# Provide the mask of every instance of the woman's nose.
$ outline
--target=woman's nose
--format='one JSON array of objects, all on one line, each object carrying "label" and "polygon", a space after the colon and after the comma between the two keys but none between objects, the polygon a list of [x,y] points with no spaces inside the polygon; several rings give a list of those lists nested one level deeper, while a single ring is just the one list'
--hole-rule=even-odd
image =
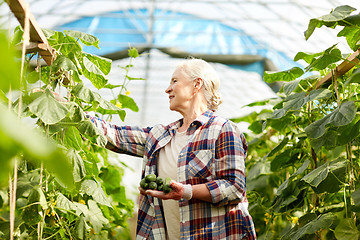
[{"label": "woman's nose", "polygon": [[165,93],[169,94],[171,90],[171,86],[170,85],[165,89]]}]

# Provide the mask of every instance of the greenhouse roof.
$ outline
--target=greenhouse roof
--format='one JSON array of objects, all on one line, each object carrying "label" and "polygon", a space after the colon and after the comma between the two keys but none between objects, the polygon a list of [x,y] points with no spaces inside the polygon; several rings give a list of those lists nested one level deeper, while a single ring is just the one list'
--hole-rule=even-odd
[{"label": "greenhouse roof", "polygon": [[[286,68],[299,50],[313,52],[322,51],[324,47],[329,46],[339,41],[335,33],[328,30],[318,29],[307,42],[302,34],[307,28],[310,19],[327,14],[338,5],[349,5],[356,8],[360,5],[357,0],[319,0],[315,1],[305,0],[236,0],[228,1],[206,0],[184,0],[180,1],[158,0],[144,0],[140,1],[130,0],[26,0],[33,14],[42,28],[65,30],[75,29],[99,36],[101,50],[95,51],[98,55],[126,48],[130,43],[134,46],[141,45],[150,45],[156,47],[164,47],[175,46],[185,51],[213,54],[258,54],[270,58],[280,68]],[[1,13],[6,16],[8,10],[3,6]],[[16,20],[12,21],[11,25],[17,24]],[[2,21],[7,22],[8,18],[4,17]],[[344,44],[338,46],[345,49]]]},{"label": "greenhouse roof", "polygon": [[[305,40],[304,33],[311,19],[327,14],[337,6],[346,5],[359,8],[358,0],[231,0],[225,1],[217,0],[145,0],[139,1],[126,0],[26,0],[40,27],[58,30],[76,30],[92,34],[100,39],[100,49],[86,47],[85,51],[100,55],[111,56],[115,65],[126,64],[129,60],[122,60],[117,54],[130,46],[150,49],[150,57],[142,56],[132,72],[149,80],[128,85],[141,110],[152,113],[161,104],[159,97],[167,97],[163,90],[169,82],[173,68],[178,60],[174,57],[179,51],[189,55],[216,56],[215,62],[225,55],[236,63],[224,65],[214,63],[222,78],[222,93],[225,99],[229,98],[218,111],[226,117],[236,117],[240,112],[245,113],[243,106],[251,102],[276,95],[261,79],[264,70],[286,69],[300,65],[292,60],[298,51],[311,52],[320,52],[336,43],[343,52],[350,51],[345,43],[345,39],[336,38],[337,31],[324,28],[317,29],[309,39]],[[11,28],[19,24],[10,13],[8,8],[0,5],[0,25]],[[136,113],[132,122],[144,124],[151,124],[155,121],[154,116],[148,113],[137,122],[140,114]],[[121,74],[115,67],[109,77],[109,82],[119,81]],[[166,122],[169,110],[157,114],[157,119],[163,118]],[[130,112],[128,121],[132,120]],[[148,108],[153,105],[154,109]]]}]

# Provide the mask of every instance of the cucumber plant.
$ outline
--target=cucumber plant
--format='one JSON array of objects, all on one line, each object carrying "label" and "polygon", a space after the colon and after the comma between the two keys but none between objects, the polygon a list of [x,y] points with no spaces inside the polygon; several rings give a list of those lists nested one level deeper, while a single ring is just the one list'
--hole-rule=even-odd
[{"label": "cucumber plant", "polygon": [[[55,49],[57,57],[51,66],[41,65],[41,58],[36,54],[27,54],[23,63],[26,70],[20,79],[19,73],[20,66],[18,54],[11,47],[22,43],[23,30],[18,26],[11,38],[0,32],[0,49],[2,53],[0,60],[0,149],[1,153],[0,184],[0,239],[80,239],[131,239],[127,218],[132,216],[134,203],[126,197],[125,188],[121,183],[124,169],[108,160],[109,152],[105,149],[106,139],[85,116],[85,111],[94,111],[102,117],[110,116],[116,113],[123,121],[126,115],[125,108],[138,111],[135,101],[125,93],[128,82],[135,79],[128,75],[132,63],[124,67],[124,81],[118,85],[110,85],[106,77],[111,70],[112,60],[87,53],[82,50],[84,45],[99,47],[99,40],[90,34],[74,31],[59,32],[50,30],[43,30],[51,46]],[[88,87],[92,84],[96,89],[107,88],[113,92],[114,99],[110,101],[105,100],[96,92]],[[130,48],[128,52],[131,60],[139,56],[136,48]],[[13,205],[15,217],[12,221],[9,217]],[[9,198],[7,192],[17,193],[13,199]],[[16,184],[9,184],[9,174]],[[60,97],[67,101],[58,101]]]},{"label": "cucumber plant", "polygon": [[[279,80],[283,84],[278,98],[261,101],[249,105],[269,105],[271,110],[266,110],[233,120],[239,122],[248,120],[250,132],[247,137],[249,141],[247,182],[251,216],[252,214],[259,238],[268,239],[359,239],[360,195],[360,157],[360,101],[359,97],[360,85],[359,57],[349,61],[349,54],[342,53],[336,43],[331,46],[324,46],[324,51],[316,53],[299,52],[295,57],[295,61],[303,60],[307,66],[302,69],[297,67],[284,71],[264,74],[264,79],[268,84]],[[305,39],[309,38],[317,28],[324,27],[341,29],[336,36],[345,38],[351,50],[356,54],[360,47],[360,15],[355,13],[355,9],[349,6],[339,6],[326,15],[311,20],[305,33]],[[344,61],[355,66],[343,75],[337,73],[338,65]],[[327,74],[331,74],[330,81],[318,84]]]}]

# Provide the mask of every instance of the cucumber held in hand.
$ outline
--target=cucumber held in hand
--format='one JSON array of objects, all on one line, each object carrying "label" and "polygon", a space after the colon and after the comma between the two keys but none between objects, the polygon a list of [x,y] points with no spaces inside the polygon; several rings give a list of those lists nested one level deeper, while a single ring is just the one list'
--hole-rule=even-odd
[{"label": "cucumber held in hand", "polygon": [[170,184],[171,178],[168,177],[166,178],[165,179],[164,185],[162,191],[166,194],[171,192],[172,191],[172,187],[171,189]]},{"label": "cucumber held in hand", "polygon": [[147,189],[162,191],[166,194],[172,191],[172,189],[170,186],[170,184],[171,178],[167,177],[164,181],[163,178],[159,177],[158,177],[154,174],[150,174],[146,176],[140,181],[140,186],[141,188],[146,190]]}]

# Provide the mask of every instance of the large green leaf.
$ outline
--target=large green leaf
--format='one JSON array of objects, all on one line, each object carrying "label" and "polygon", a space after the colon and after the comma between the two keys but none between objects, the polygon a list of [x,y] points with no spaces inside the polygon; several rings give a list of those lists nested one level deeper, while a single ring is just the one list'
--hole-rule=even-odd
[{"label": "large green leaf", "polygon": [[344,145],[352,141],[360,135],[360,120],[355,121],[357,122],[353,121],[352,123],[340,128],[339,127],[336,144],[339,145]]},{"label": "large green leaf", "polygon": [[64,31],[65,34],[74,38],[79,38],[83,44],[87,45],[88,46],[94,46],[98,48],[99,48],[98,43],[99,45],[99,39],[96,37],[90,34],[85,33],[78,31],[70,30],[66,30],[68,31]]},{"label": "large green leaf", "polygon": [[76,85],[71,92],[73,95],[77,97],[83,101],[87,103],[92,103],[96,102],[102,108],[107,110],[122,111],[124,111],[117,107],[113,104],[105,100],[97,93],[92,91],[88,88],[82,83],[80,83]]},{"label": "large green leaf", "polygon": [[264,77],[263,77],[265,82],[270,83],[278,81],[282,81],[289,82],[294,80],[298,78],[304,74],[304,72],[301,68],[297,67],[296,67],[291,68],[291,69],[274,73],[272,73],[264,72]]},{"label": "large green leaf", "polygon": [[103,133],[96,127],[94,125],[91,121],[87,119],[88,120],[81,121],[78,126],[78,130],[87,137],[93,138],[95,139],[95,143],[102,147],[105,147],[107,143],[107,140]]},{"label": "large green leaf", "polygon": [[309,92],[308,94],[304,92],[297,93],[290,95],[286,98],[284,100],[283,104],[283,108],[277,109],[276,109],[271,117],[273,119],[277,119],[282,117],[289,111],[294,111],[299,109],[307,103],[311,101],[318,100],[326,98],[329,98],[331,95],[331,91],[327,89],[317,89]]},{"label": "large green leaf", "polygon": [[53,72],[56,72],[61,69],[63,70],[70,71],[72,70],[75,71],[77,70],[76,66],[72,61],[72,60],[63,55],[59,55],[56,59],[51,66]]},{"label": "large green leaf", "polygon": [[73,127],[74,126],[70,126],[66,128],[65,127],[64,140],[64,145],[69,149],[81,150],[82,143],[82,139],[80,134],[77,128]]},{"label": "large green leaf", "polygon": [[299,84],[302,80],[301,79],[297,79],[286,83],[283,85],[283,89],[285,94],[288,95],[296,89]]},{"label": "large green leaf", "polygon": [[111,66],[112,60],[107,58],[102,57],[90,54],[87,54],[86,57],[89,60],[99,68],[103,74],[108,75],[111,69]]},{"label": "large green leaf", "polygon": [[86,56],[82,58],[83,68],[83,72],[84,76],[90,80],[97,89],[101,89],[102,88],[107,84],[108,80],[105,78],[103,73],[98,66],[94,63],[87,57]]},{"label": "large green leaf", "polygon": [[270,162],[268,161],[260,161],[262,162],[257,162],[250,170],[247,174],[247,180],[252,180],[257,178],[263,175],[267,175],[272,173],[270,169]]},{"label": "large green leaf", "polygon": [[88,200],[88,206],[80,203],[75,202],[74,204],[77,208],[77,215],[81,216],[81,212],[84,216],[86,221],[90,222],[92,225],[95,231],[95,233],[99,233],[104,225],[107,225],[109,222],[109,220],[105,218],[100,208],[98,207],[96,202],[92,200]]},{"label": "large green leaf", "polygon": [[[70,36],[67,36],[65,35],[61,32],[57,32],[56,36],[57,38],[55,42],[55,49],[56,48],[58,48],[61,53],[66,56],[69,57],[74,53],[81,54],[82,50],[82,47],[76,39]],[[57,44],[59,47],[56,46]]]},{"label": "large green leaf", "polygon": [[305,128],[305,131],[309,138],[317,138],[322,136],[325,132],[326,125],[330,124],[336,126],[341,126],[349,124],[354,119],[357,109],[354,102],[352,101],[348,101],[343,103],[339,107],[329,114],[319,120],[316,121],[311,124]]},{"label": "large green leaf", "polygon": [[69,149],[67,155],[71,160],[73,168],[73,177],[75,182],[79,182],[86,176],[86,172],[85,167],[83,160],[79,154],[78,152],[73,149]]},{"label": "large green leaf", "polygon": [[313,139],[310,140],[311,145],[314,149],[317,154],[323,145],[324,146],[328,149],[334,148],[338,145],[336,144],[339,133],[338,131],[331,129],[330,129],[327,131],[320,137]]},{"label": "large green leaf", "polygon": [[[333,161],[330,161],[325,163],[319,167],[315,169],[302,178],[302,180],[306,182],[315,188],[318,188],[321,183],[327,179],[329,174],[332,174],[337,173],[340,175],[345,169],[347,165],[347,161],[348,160],[339,158]],[[330,185],[329,183],[329,189],[334,188],[340,185],[342,183],[338,181],[337,183]],[[343,177],[337,177],[339,178],[334,178],[336,179],[340,179]],[[331,178],[334,176],[332,175],[329,177]]]},{"label": "large green leaf", "polygon": [[313,62],[314,58],[318,57],[323,54],[321,52],[319,53],[312,53],[298,52],[294,58],[294,62],[295,61],[303,60],[309,64],[312,62]]},{"label": "large green leaf", "polygon": [[324,25],[330,27],[335,27],[338,23],[339,21],[343,20],[351,14],[351,12],[355,11],[356,9],[346,5],[336,7],[331,13],[318,18],[314,18],[310,20],[308,27],[308,28],[305,32],[305,36],[306,40],[311,36],[315,29],[315,28],[319,28],[323,26]]},{"label": "large green leaf", "polygon": [[76,209],[76,207],[72,201],[71,201],[60,192],[57,193],[56,203],[56,207],[61,211],[65,213],[67,213],[71,211],[75,211]]},{"label": "large green leaf", "polygon": [[60,122],[66,116],[68,112],[67,108],[57,101],[50,91],[47,88],[46,92],[41,94],[41,96],[36,99],[31,103],[28,106],[31,112],[37,116],[46,124],[54,124]]},{"label": "large green leaf", "polygon": [[358,230],[354,220],[352,219],[347,219],[349,218],[345,219],[342,219],[335,229],[334,234],[337,240],[350,240],[348,239],[358,240],[360,236],[360,234],[359,230]]},{"label": "large green leaf", "polygon": [[[342,31],[341,30],[338,34],[338,37],[344,36],[345,37],[350,48],[354,51],[357,51],[355,50],[359,49],[360,41],[359,43],[360,37],[360,30],[358,26],[360,26],[360,24],[359,22],[357,27],[351,26],[345,26]],[[345,19],[344,21],[348,21],[352,17],[356,17],[358,22],[359,20],[360,22],[360,15],[354,15],[356,16],[351,16]]]},{"label": "large green leaf", "polygon": [[118,96],[118,100],[119,100],[123,108],[128,108],[135,112],[138,112],[139,110],[139,109],[135,101],[130,97],[125,95],[119,94]]},{"label": "large green leaf", "polygon": [[75,236],[79,239],[84,240],[82,239],[87,239],[87,233],[90,229],[89,225],[86,223],[84,214],[80,214],[80,218],[77,221],[75,227]]},{"label": "large green leaf", "polygon": [[304,69],[307,71],[317,71],[322,70],[328,67],[330,64],[335,63],[341,60],[342,60],[342,56],[341,52],[337,47],[336,49],[336,44],[331,47],[325,50],[318,58],[314,58],[312,62]]},{"label": "large green leaf", "polygon": [[313,234],[322,229],[328,229],[336,219],[336,215],[330,212],[319,216],[318,218],[313,220],[306,224],[302,227],[294,231],[289,231],[291,232],[282,238],[282,239],[286,239],[297,240],[307,235],[309,235]]},{"label": "large green leaf", "polygon": [[108,206],[108,207],[112,207],[103,190],[101,187],[101,185],[93,180],[87,179],[81,183],[80,193],[82,194],[86,194],[92,197],[97,203]]},{"label": "large green leaf", "polygon": [[28,82],[29,83],[35,83],[40,80],[46,84],[50,83],[49,82],[50,68],[49,66],[44,66],[40,68],[41,73],[38,72],[34,70],[28,74],[27,73],[26,79]]}]

